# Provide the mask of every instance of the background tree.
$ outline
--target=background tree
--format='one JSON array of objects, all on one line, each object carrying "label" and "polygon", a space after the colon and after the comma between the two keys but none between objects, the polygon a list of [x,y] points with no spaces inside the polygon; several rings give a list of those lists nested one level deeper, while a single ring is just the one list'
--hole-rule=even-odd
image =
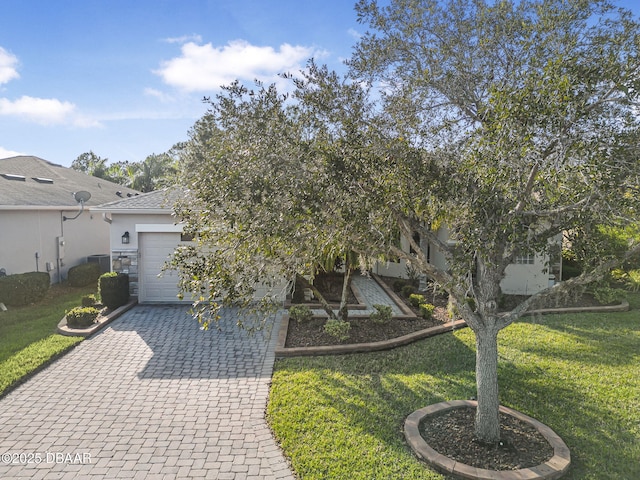
[{"label": "background tree", "polygon": [[131,188],[144,192],[148,192],[174,184],[176,180],[177,169],[176,160],[167,153],[157,155],[153,154],[146,157],[144,161],[132,164],[134,167],[132,171],[133,175],[131,183]]},{"label": "background tree", "polygon": [[73,169],[87,174],[93,176],[107,180],[112,181],[112,178],[109,173],[109,168],[107,164],[108,160],[107,158],[101,158],[92,151],[88,151],[80,155],[72,162],[71,167]]},{"label": "background tree", "polygon": [[177,150],[181,147],[177,144],[169,152],[160,154],[152,154],[146,157],[144,161],[138,162],[123,161],[107,164],[108,159],[99,157],[91,151],[82,154],[72,162],[71,168],[112,182],[117,183],[142,192],[148,192],[169,186],[175,185],[178,168]]},{"label": "background tree", "polygon": [[[251,92],[236,84],[212,102],[212,112],[195,126],[186,158],[187,185],[197,200],[193,207],[184,205],[178,212],[201,237],[202,250],[181,252],[175,257],[185,273],[184,287],[229,299],[250,298],[252,284],[271,273],[290,275],[311,264],[329,244],[352,249],[364,258],[392,256],[405,259],[448,291],[462,316],[475,334],[477,395],[476,436],[485,443],[499,441],[498,334],[542,298],[551,297],[601,278],[612,266],[640,252],[640,244],[630,243],[624,251],[596,260],[581,275],[533,295],[509,312],[497,311],[505,271],[518,255],[549,252],[549,239],[564,232],[579,232],[576,241],[598,245],[597,228],[621,228],[638,221],[640,178],[638,96],[640,89],[640,27],[628,12],[615,9],[606,2],[556,0],[513,2],[394,0],[384,9],[373,1],[361,0],[356,7],[360,20],[371,28],[356,46],[350,63],[350,82],[312,63],[302,79],[293,79],[296,89],[291,101],[270,87]],[[418,236],[447,259],[447,269],[433,265],[416,240]],[[397,243],[398,232],[411,243],[412,252],[401,251]],[[437,232],[445,228],[453,242],[444,242]]]}]

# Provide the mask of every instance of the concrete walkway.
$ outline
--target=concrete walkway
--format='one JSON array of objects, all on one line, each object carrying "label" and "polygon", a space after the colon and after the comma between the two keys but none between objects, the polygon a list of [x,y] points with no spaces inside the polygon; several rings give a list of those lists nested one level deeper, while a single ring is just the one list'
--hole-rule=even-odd
[{"label": "concrete walkway", "polygon": [[201,331],[184,306],[137,306],[96,336],[81,343],[78,347],[0,400],[0,479],[63,479],[290,479],[294,478],[264,419],[277,334],[251,336],[235,327],[235,312],[225,311],[221,331]]},{"label": "concrete walkway", "polygon": [[[362,275],[358,273],[354,273],[352,279],[352,287],[357,288],[361,293],[363,302],[366,306],[366,309],[349,310],[349,317],[367,317],[376,310],[373,305],[378,304],[391,306],[392,310],[392,315],[396,316],[404,314],[401,308],[391,299],[380,285],[372,278]],[[312,309],[313,315],[327,315],[323,309]]]}]

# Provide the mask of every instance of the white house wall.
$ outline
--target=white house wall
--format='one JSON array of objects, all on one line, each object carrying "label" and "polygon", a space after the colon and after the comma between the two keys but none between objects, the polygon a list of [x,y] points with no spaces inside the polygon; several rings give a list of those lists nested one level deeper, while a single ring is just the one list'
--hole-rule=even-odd
[{"label": "white house wall", "polygon": [[[533,264],[510,264],[505,271],[505,277],[500,283],[503,294],[532,295],[548,287],[551,280],[546,265],[548,257],[543,255],[536,255]],[[374,267],[374,272],[380,275],[401,278],[407,278],[406,260],[402,260],[398,262],[378,262]],[[444,256],[433,245],[428,248],[429,262],[438,268],[446,270],[448,265]],[[444,243],[451,243],[448,229],[444,227],[437,232],[438,239]],[[401,247],[406,253],[410,250],[408,241],[402,236],[401,241]],[[561,241],[561,235],[549,241],[557,243]]]},{"label": "white house wall", "polygon": [[[12,274],[36,271],[49,271],[52,283],[57,283],[60,279],[65,280],[70,267],[86,262],[89,255],[109,253],[109,227],[101,219],[99,215],[93,215],[86,211],[74,220],[62,221],[62,216],[73,217],[79,212],[72,210],[64,212],[53,210],[2,210],[0,214],[0,268],[4,268],[7,274]],[[58,257],[58,237],[64,237],[63,258]],[[40,257],[36,260],[36,251]]]}]

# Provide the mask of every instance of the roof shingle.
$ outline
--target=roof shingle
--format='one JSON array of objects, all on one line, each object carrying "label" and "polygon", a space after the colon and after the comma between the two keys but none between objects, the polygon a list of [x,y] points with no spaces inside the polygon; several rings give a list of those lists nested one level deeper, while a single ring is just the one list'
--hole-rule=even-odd
[{"label": "roof shingle", "polygon": [[129,194],[134,195],[140,193],[132,189],[55,164],[34,156],[18,156],[0,160],[0,206],[26,206],[75,207],[77,203],[73,196],[74,192],[85,191],[91,192],[91,197],[85,205],[99,205],[119,198],[118,192],[125,196]]}]

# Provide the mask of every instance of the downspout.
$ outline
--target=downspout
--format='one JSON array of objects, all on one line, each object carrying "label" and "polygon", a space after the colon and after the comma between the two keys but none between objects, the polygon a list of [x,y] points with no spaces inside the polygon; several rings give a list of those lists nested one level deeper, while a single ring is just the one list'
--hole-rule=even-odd
[{"label": "downspout", "polygon": [[[59,253],[60,250],[58,245],[56,245],[56,267],[57,271],[58,283],[61,283],[62,279],[61,278],[61,261]],[[60,213],[60,237],[64,238],[64,219],[63,210],[61,210]]]}]

